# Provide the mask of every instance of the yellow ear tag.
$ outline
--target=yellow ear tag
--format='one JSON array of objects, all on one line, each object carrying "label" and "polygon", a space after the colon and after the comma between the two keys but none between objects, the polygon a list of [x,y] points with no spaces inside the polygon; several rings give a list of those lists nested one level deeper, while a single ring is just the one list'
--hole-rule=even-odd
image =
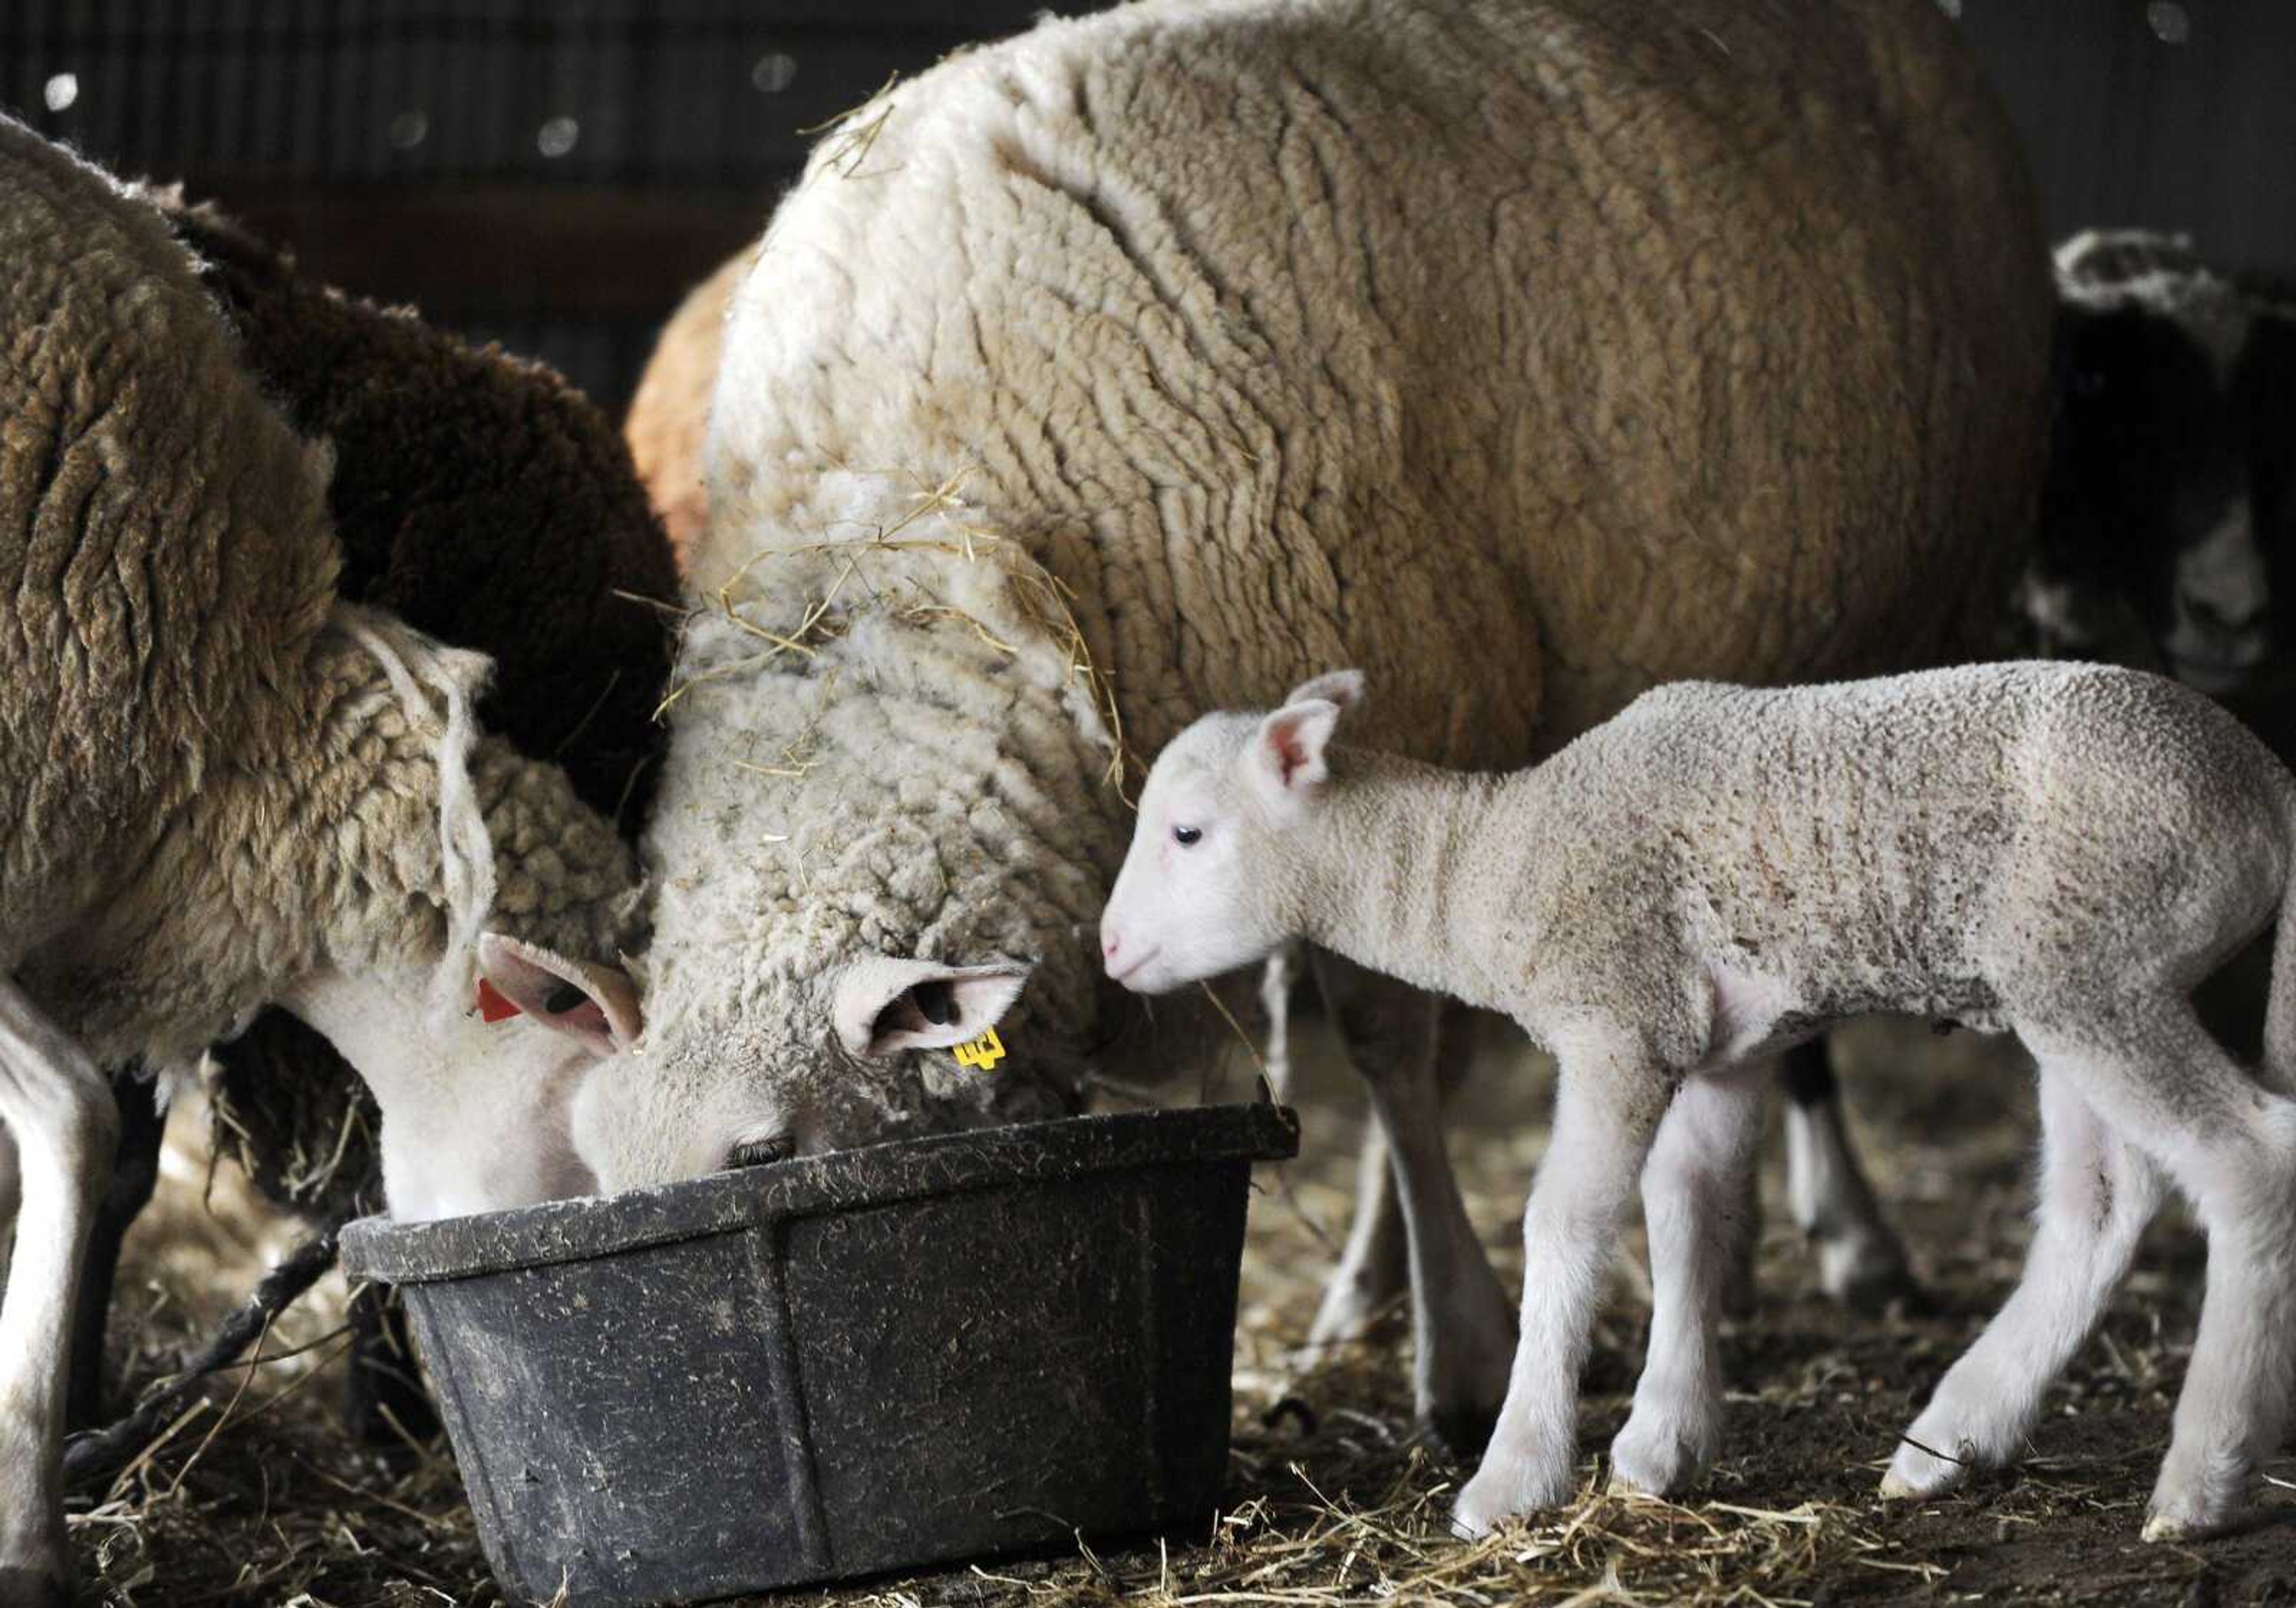
[{"label": "yellow ear tag", "polygon": [[955,1046],[954,1056],[958,1065],[989,1071],[1006,1055],[1006,1051],[995,1028],[991,1026],[975,1040]]}]

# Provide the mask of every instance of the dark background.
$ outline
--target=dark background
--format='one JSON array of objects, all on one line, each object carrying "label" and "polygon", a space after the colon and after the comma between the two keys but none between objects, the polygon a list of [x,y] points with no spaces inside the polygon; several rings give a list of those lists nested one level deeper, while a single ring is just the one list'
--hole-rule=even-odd
[{"label": "dark background", "polygon": [[[308,267],[350,290],[419,305],[434,320],[552,360],[611,408],[624,404],[657,329],[685,288],[757,233],[809,143],[799,132],[863,101],[894,71],[915,72],[956,45],[1025,28],[1043,0],[0,0],[0,104],[126,173],[178,178],[296,249]],[[2296,270],[2296,0],[1948,0],[2013,110],[2045,194],[2053,237],[2091,224],[2140,224],[2188,230],[2213,262],[2277,277]]]}]

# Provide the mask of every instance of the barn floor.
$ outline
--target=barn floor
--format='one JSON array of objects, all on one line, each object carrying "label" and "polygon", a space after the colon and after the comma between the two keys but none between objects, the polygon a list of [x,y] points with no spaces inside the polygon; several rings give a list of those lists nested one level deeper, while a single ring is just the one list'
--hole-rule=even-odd
[{"label": "barn floor", "polygon": [[[1845,1063],[1852,1100],[1891,1205],[1935,1296],[1935,1310],[1857,1318],[1829,1306],[1782,1207],[1777,1145],[1767,1161],[1760,1314],[1728,1331],[1734,1410],[1724,1461],[1683,1507],[1589,1496],[1572,1509],[1471,1547],[1447,1539],[1442,1515],[1462,1471],[1413,1441],[1401,1337],[1305,1365],[1295,1355],[1345,1212],[1358,1106],[1341,1077],[1308,1081],[1306,1156],[1256,1195],[1246,1268],[1228,1510],[1207,1537],[970,1568],[784,1600],[921,1608],[938,1604],[1312,1604],[1341,1601],[1770,1604],[1941,1602],[2296,1604],[2296,1458],[2274,1464],[2253,1527],[2202,1547],[2144,1547],[2135,1539],[2196,1316],[2203,1247],[2176,1212],[2165,1215],[2102,1335],[2079,1358],[2021,1470],[1926,1508],[1884,1507],[1874,1493],[1896,1432],[2005,1292],[2023,1245],[2031,1094],[2013,1045],[1873,1023],[1853,1033]],[[266,1350],[300,1355],[224,1377],[165,1445],[72,1522],[83,1583],[118,1604],[420,1604],[496,1602],[447,1458],[354,1452],[334,1431],[340,1288],[272,1335]],[[146,1318],[129,1375],[145,1381],[275,1253],[283,1231],[255,1223],[226,1172],[202,1209],[202,1170],[178,1159],[159,1210],[131,1244],[121,1310]],[[1520,1272],[1512,1228],[1540,1147],[1548,1077],[1532,1056],[1497,1043],[1486,1049],[1455,1138],[1472,1211],[1510,1281]],[[1587,1472],[1624,1417],[1647,1312],[1628,1272],[1597,1338],[1582,1410]]]}]

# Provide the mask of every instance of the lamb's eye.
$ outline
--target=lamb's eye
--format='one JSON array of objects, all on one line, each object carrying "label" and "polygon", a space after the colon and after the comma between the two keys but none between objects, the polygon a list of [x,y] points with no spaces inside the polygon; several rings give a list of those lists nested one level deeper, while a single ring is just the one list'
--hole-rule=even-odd
[{"label": "lamb's eye", "polygon": [[1192,846],[1201,840],[1202,833],[1201,828],[1188,826],[1176,826],[1173,829],[1173,838],[1182,846]]},{"label": "lamb's eye", "polygon": [[735,1145],[729,1152],[724,1166],[728,1170],[768,1164],[788,1159],[792,1150],[791,1141],[786,1135],[770,1139],[747,1141]]}]

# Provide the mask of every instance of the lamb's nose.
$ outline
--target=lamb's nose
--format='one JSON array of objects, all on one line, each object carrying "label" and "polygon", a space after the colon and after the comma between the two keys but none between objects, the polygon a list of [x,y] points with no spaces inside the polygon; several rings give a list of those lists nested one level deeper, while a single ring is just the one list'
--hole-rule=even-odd
[{"label": "lamb's nose", "polygon": [[1103,949],[1104,959],[1113,961],[1118,956],[1121,947],[1120,937],[1111,933],[1104,933],[1103,938]]}]

